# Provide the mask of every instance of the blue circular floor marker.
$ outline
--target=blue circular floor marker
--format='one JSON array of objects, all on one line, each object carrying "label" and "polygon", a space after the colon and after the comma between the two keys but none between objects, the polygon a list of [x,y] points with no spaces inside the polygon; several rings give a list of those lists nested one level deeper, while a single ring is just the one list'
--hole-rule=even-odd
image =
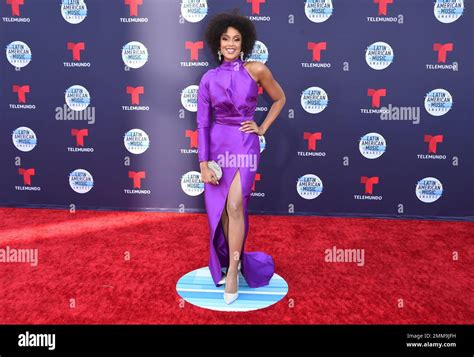
[{"label": "blue circular floor marker", "polygon": [[239,277],[239,295],[237,300],[230,304],[226,304],[223,298],[224,286],[216,287],[213,281],[208,267],[204,267],[190,272],[181,277],[177,283],[176,288],[179,295],[186,301],[198,307],[214,310],[223,311],[251,311],[265,308],[274,304],[282,299],[288,293],[288,286],[286,282],[282,277],[275,273],[271,279],[269,285],[258,288],[250,288],[241,273]]}]

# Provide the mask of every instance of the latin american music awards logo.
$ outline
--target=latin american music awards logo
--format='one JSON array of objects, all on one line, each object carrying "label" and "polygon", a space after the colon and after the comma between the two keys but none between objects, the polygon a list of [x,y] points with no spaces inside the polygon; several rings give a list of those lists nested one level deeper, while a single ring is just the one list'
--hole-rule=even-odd
[{"label": "latin american music awards logo", "polygon": [[328,103],[328,96],[324,89],[314,86],[306,89],[302,92],[300,101],[302,106],[305,111],[311,114],[317,114],[323,111],[327,107]]},{"label": "latin american music awards logo", "polygon": [[323,184],[321,179],[317,176],[313,174],[306,174],[298,178],[296,188],[298,193],[301,197],[305,199],[310,200],[317,198],[321,194],[323,190]]},{"label": "latin american music awards logo", "polygon": [[87,16],[87,6],[84,0],[62,0],[61,9],[61,13],[63,17],[68,23],[73,24],[78,24],[82,22]]},{"label": "latin american music awards logo", "polygon": [[441,182],[437,178],[431,177],[426,177],[417,182],[416,189],[416,195],[421,202],[427,203],[431,203],[436,201],[442,196],[443,192],[443,186]]},{"label": "latin american music awards logo", "polygon": [[26,66],[31,62],[32,58],[32,54],[31,50],[27,44],[21,41],[14,41],[7,45],[6,50],[6,57],[9,63],[16,68],[22,68]]},{"label": "latin american music awards logo", "polygon": [[366,53],[365,57],[367,64],[372,68],[376,70],[381,70],[385,69],[392,63],[394,58],[394,54],[393,50],[390,45],[384,42],[376,42],[367,47]]},{"label": "latin american music awards logo", "polygon": [[371,159],[375,159],[380,157],[385,152],[386,148],[386,142],[383,136],[378,133],[372,132],[367,134],[366,134],[360,139],[359,144],[359,150],[362,155],[366,158]]},{"label": "latin american music awards logo", "polygon": [[149,54],[148,56],[148,51],[144,44],[140,42],[136,41],[132,41],[123,46],[122,51],[122,59],[127,68],[124,69],[128,70],[130,68],[136,69],[142,67],[148,60]]},{"label": "latin american music awards logo", "polygon": [[186,173],[181,177],[181,187],[184,193],[190,196],[197,196],[201,194],[204,190],[205,185],[201,178],[201,174],[196,171],[190,171]]},{"label": "latin american music awards logo", "polygon": [[268,48],[267,47],[263,42],[256,40],[256,41],[253,48],[251,53],[248,59],[248,61],[258,61],[265,64],[268,60],[269,56]]},{"label": "latin american music awards logo", "polygon": [[311,21],[317,23],[321,23],[329,19],[333,13],[333,9],[332,0],[306,0],[304,9],[306,17]]},{"label": "latin american music awards logo", "polygon": [[23,152],[28,152],[32,150],[36,147],[37,143],[37,138],[35,132],[31,129],[27,127],[22,126],[15,129],[12,134],[12,140],[15,147],[19,150]]},{"label": "latin american music awards logo", "polygon": [[76,169],[69,174],[69,184],[72,189],[76,192],[82,194],[89,192],[93,188],[94,184],[93,178],[91,174],[87,170],[83,169]]},{"label": "latin american music awards logo", "polygon": [[454,22],[460,18],[463,14],[464,10],[464,0],[436,0],[434,7],[434,14],[437,20],[443,23],[448,24]]},{"label": "latin american music awards logo", "polygon": [[185,20],[192,23],[196,23],[204,19],[208,12],[208,6],[206,0],[181,0],[181,17]]},{"label": "latin american music awards logo", "polygon": [[145,152],[150,146],[150,141],[149,137],[146,132],[140,129],[136,128],[132,129],[125,133],[124,138],[124,143],[125,147],[130,153],[135,154],[141,154]]},{"label": "latin american music awards logo", "polygon": [[182,92],[181,93],[181,103],[185,109],[191,112],[197,112],[197,95],[199,86],[195,85],[191,85],[185,88],[184,88]]},{"label": "latin american music awards logo", "polygon": [[439,88],[431,91],[426,95],[424,103],[426,111],[430,114],[434,116],[441,116],[445,114],[451,110],[453,103],[453,99],[451,95],[448,91],[444,89]]},{"label": "latin american music awards logo", "polygon": [[259,140],[260,152],[261,154],[264,150],[266,146],[266,141],[263,135],[261,135],[257,137],[259,137]]},{"label": "latin american music awards logo", "polygon": [[3,22],[10,23],[14,22],[21,23],[28,23],[32,20],[28,17],[21,16],[23,6],[27,0],[6,0],[7,5],[10,5],[11,9],[11,17],[2,17]]},{"label": "latin american music awards logo", "polygon": [[65,101],[68,107],[72,110],[77,111],[81,111],[85,109],[90,105],[91,97],[88,91],[85,87],[78,85],[73,85],[66,90],[65,95]]}]

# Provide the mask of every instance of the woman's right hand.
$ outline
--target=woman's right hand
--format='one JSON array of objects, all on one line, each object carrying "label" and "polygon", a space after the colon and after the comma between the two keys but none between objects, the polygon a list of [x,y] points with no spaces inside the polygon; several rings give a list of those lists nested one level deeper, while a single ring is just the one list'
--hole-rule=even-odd
[{"label": "woman's right hand", "polygon": [[201,165],[201,179],[204,183],[208,183],[216,185],[219,184],[217,177],[215,173],[211,168],[207,167],[207,162],[206,165]]}]

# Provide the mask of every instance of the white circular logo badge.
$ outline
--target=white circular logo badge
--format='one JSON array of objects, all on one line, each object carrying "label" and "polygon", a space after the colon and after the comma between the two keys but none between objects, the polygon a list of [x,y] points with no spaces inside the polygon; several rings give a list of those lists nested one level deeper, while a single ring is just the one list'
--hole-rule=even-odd
[{"label": "white circular logo badge", "polygon": [[61,9],[61,13],[63,17],[68,23],[73,24],[78,24],[82,22],[86,18],[87,14],[87,8],[86,4],[84,0],[62,0]]},{"label": "white circular logo badge", "polygon": [[191,85],[187,87],[182,90],[181,95],[181,103],[183,107],[187,110],[191,112],[197,112],[197,95],[199,86],[195,85]]},{"label": "white circular logo badge", "polygon": [[332,0],[305,0],[305,14],[310,21],[317,23],[321,23],[329,19],[333,12]]},{"label": "white circular logo badge", "polygon": [[27,127],[18,127],[13,131],[12,136],[12,140],[15,147],[19,150],[23,152],[28,152],[34,149],[37,143],[37,138],[35,132],[31,129]]},{"label": "white circular logo badge", "polygon": [[268,60],[269,56],[269,52],[267,46],[262,42],[258,40],[256,40],[250,55],[247,61],[257,61],[265,64]]},{"label": "white circular logo badge", "polygon": [[14,41],[7,45],[6,50],[6,56],[8,61],[11,65],[15,67],[22,68],[28,65],[32,58],[32,54],[31,50],[27,44],[21,41]]},{"label": "white circular logo badge", "polygon": [[140,42],[136,41],[132,41],[123,46],[122,51],[122,59],[125,65],[131,68],[137,69],[143,66],[148,60],[148,51],[144,44]]},{"label": "white circular logo badge", "polygon": [[320,178],[313,174],[306,174],[299,178],[298,177],[296,188],[299,195],[303,198],[309,200],[317,198],[321,194],[323,190],[323,184]]},{"label": "white circular logo badge", "polygon": [[373,132],[364,135],[360,140],[359,145],[359,149],[362,155],[366,158],[370,159],[374,159],[378,158],[385,152],[386,148],[386,142],[383,136],[377,133]]},{"label": "white circular logo badge", "polygon": [[443,186],[441,182],[437,178],[431,177],[427,177],[422,179],[417,183],[416,188],[416,195],[421,202],[427,203],[431,203],[436,201],[442,196],[443,192]]},{"label": "white circular logo badge", "polygon": [[181,15],[186,21],[194,23],[201,21],[207,15],[208,11],[208,6],[206,0],[182,0],[181,5]]},{"label": "white circular logo badge", "polygon": [[323,88],[313,86],[315,87],[310,87],[306,89],[302,92],[301,99],[301,105],[305,111],[311,114],[316,114],[321,112],[327,107],[328,103],[328,95]]},{"label": "white circular logo badge", "polygon": [[393,50],[390,45],[384,42],[375,42],[368,47],[366,51],[366,55],[365,56],[367,64],[372,68],[376,70],[382,70],[388,67],[392,63],[394,58],[394,54]]},{"label": "white circular logo badge", "polygon": [[436,0],[434,7],[434,14],[437,20],[443,23],[448,24],[454,22],[460,18],[463,14],[464,10],[464,0]]},{"label": "white circular logo badge", "polygon": [[77,169],[69,174],[69,182],[70,186],[75,192],[83,194],[89,192],[93,188],[94,184],[93,178],[91,174],[87,170],[81,169]]},{"label": "white circular logo badge", "polygon": [[137,154],[141,154],[145,152],[149,148],[150,142],[149,138],[146,132],[140,129],[135,128],[128,131],[124,136],[124,143],[125,147],[130,153]]},{"label": "white circular logo badge", "polygon": [[65,101],[69,108],[75,111],[81,111],[85,109],[89,106],[91,99],[90,95],[88,91],[85,87],[78,85],[74,85],[66,89],[65,96]]},{"label": "white circular logo badge", "polygon": [[187,195],[192,196],[197,196],[201,194],[204,190],[204,183],[201,179],[201,176],[199,172],[195,171],[190,171],[188,172],[182,176],[181,181],[181,187],[182,189]]},{"label": "white circular logo badge", "polygon": [[260,152],[261,153],[263,152],[266,146],[266,141],[264,136],[263,135],[259,135]]},{"label": "white circular logo badge", "polygon": [[453,99],[451,95],[448,91],[444,89],[439,88],[431,91],[426,95],[424,103],[426,111],[430,114],[434,116],[441,116],[447,113],[452,107],[453,103]]}]

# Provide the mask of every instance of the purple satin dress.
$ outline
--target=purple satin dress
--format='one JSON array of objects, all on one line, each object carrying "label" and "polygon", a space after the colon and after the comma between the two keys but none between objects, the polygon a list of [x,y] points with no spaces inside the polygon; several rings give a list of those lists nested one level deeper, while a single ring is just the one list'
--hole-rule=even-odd
[{"label": "purple satin dress", "polygon": [[224,209],[230,186],[236,172],[240,170],[241,183],[245,230],[241,258],[241,272],[249,287],[255,288],[268,285],[274,273],[274,263],[271,256],[262,252],[245,252],[244,248],[249,229],[248,214],[248,202],[251,195],[251,190],[260,160],[260,149],[259,138],[256,133],[246,133],[239,130],[241,121],[253,120],[258,94],[258,85],[243,65],[243,61],[238,58],[232,61],[225,61],[217,67],[209,70],[203,75],[199,84],[197,106],[198,152],[199,161],[215,160],[222,168],[223,174],[218,185],[205,183],[204,195],[210,231],[210,244],[209,267],[213,281],[217,285],[222,276],[222,268],[229,266],[229,252],[220,220]]}]

